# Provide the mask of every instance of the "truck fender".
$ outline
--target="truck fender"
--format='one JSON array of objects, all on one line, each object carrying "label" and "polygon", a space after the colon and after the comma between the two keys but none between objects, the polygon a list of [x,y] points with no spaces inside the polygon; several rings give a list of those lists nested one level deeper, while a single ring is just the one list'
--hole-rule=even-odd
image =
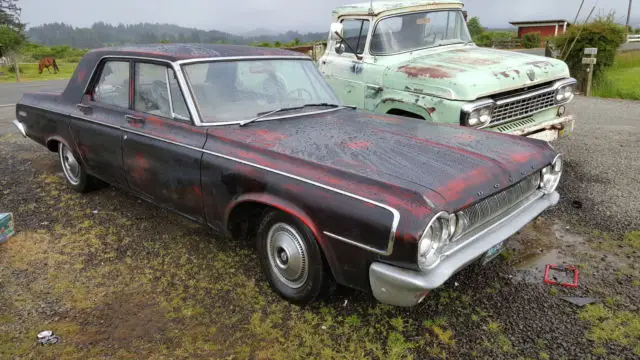
[{"label": "truck fender", "polygon": [[421,117],[426,120],[433,121],[431,114],[434,108],[425,108],[415,103],[408,102],[400,99],[388,98],[383,98],[378,104],[375,109],[375,112],[380,113],[387,113],[395,109],[415,114]]}]

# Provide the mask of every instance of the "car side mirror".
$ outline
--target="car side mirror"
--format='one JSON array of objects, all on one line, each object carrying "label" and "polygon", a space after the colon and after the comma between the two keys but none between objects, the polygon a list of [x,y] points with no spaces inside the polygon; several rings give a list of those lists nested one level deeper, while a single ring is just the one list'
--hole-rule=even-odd
[{"label": "car side mirror", "polygon": [[334,49],[336,53],[336,54],[341,55],[344,53],[345,49],[345,45],[342,43],[337,43]]},{"label": "car side mirror", "polygon": [[341,23],[335,22],[337,23],[332,23],[330,27],[330,39],[333,41],[341,41],[343,34],[343,27],[342,23]]}]

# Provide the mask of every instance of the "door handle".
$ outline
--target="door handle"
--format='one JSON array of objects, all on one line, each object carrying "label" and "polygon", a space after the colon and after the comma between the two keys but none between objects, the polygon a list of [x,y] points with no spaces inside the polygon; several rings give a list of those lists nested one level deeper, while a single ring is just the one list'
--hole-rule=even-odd
[{"label": "door handle", "polygon": [[145,120],[144,118],[131,115],[126,115],[124,116],[128,123],[135,124],[141,124],[145,122]]},{"label": "door handle", "polygon": [[78,104],[76,104],[77,109],[82,112],[84,113],[88,113],[92,111],[92,107],[91,106],[80,103]]}]

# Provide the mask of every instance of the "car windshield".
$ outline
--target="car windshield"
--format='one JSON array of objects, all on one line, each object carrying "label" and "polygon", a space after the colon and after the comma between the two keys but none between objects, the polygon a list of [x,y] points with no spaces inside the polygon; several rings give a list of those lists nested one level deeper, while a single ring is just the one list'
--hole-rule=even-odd
[{"label": "car windshield", "polygon": [[419,12],[385,18],[378,22],[372,36],[370,48],[372,54],[380,55],[391,54],[445,45],[470,42],[471,40],[462,12],[457,10]]},{"label": "car windshield", "polygon": [[184,65],[184,71],[202,120],[206,123],[243,121],[281,108],[298,107],[308,104],[340,104],[334,93],[316,69],[312,61],[289,59],[259,59],[257,60],[211,61]]}]

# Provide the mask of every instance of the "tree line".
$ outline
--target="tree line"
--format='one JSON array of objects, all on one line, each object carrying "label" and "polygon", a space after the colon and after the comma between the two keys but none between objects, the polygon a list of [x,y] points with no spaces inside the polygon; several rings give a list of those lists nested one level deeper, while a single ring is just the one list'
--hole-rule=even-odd
[{"label": "tree line", "polygon": [[76,27],[63,23],[51,23],[29,28],[26,32],[29,41],[46,46],[59,46],[66,45],[76,48],[95,48],[112,45],[143,43],[217,43],[261,45],[276,44],[272,46],[289,45],[324,40],[327,36],[326,32],[304,34],[294,31],[290,31],[276,35],[267,35],[244,37],[216,30],[204,30],[193,28],[189,28],[171,24],[149,23],[141,23],[129,25],[120,24],[114,25],[102,22],[98,22],[89,27]]}]

